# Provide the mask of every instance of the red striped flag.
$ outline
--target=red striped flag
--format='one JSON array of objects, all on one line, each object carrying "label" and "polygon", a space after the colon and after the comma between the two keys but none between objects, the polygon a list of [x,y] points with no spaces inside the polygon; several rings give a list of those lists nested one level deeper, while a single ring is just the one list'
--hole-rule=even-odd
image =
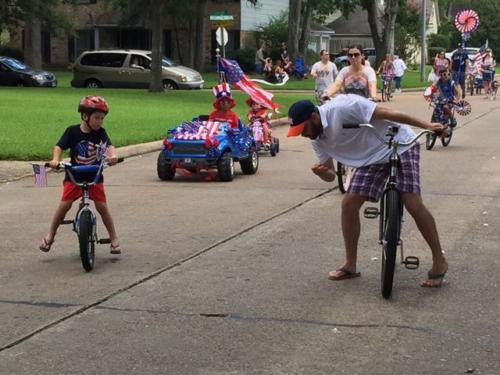
[{"label": "red striped flag", "polygon": [[224,71],[227,81],[238,89],[246,93],[256,102],[262,106],[273,110],[274,111],[278,108],[278,104],[272,100],[273,94],[263,89],[245,75],[239,65],[236,61],[222,58],[220,61],[220,70]]},{"label": "red striped flag", "polygon": [[46,170],[44,165],[32,164],[34,165],[32,165],[35,177],[35,185],[41,187],[46,187],[47,185],[47,175]]}]

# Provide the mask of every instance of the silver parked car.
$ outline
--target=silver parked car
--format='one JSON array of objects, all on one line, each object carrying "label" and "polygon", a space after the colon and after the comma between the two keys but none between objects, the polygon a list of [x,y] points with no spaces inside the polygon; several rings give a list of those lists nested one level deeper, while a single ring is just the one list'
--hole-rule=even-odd
[{"label": "silver parked car", "polygon": [[[76,60],[73,67],[73,79],[70,84],[74,87],[80,87],[97,88],[104,87],[127,88],[148,88],[151,76],[151,51],[139,50],[115,49],[117,50],[96,50],[83,52]],[[203,88],[204,81],[200,73],[190,68],[176,64],[170,59],[162,57],[162,75],[163,85],[165,89],[199,89]]]}]

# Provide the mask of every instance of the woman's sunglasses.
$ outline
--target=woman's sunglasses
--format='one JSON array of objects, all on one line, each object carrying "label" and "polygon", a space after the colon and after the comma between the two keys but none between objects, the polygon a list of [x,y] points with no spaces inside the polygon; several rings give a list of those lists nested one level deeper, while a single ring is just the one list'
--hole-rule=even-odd
[{"label": "woman's sunglasses", "polygon": [[445,77],[446,76],[450,76],[450,73],[441,73],[441,76]]},{"label": "woman's sunglasses", "polygon": [[362,55],[359,53],[348,53],[348,56],[349,58],[358,57]]}]

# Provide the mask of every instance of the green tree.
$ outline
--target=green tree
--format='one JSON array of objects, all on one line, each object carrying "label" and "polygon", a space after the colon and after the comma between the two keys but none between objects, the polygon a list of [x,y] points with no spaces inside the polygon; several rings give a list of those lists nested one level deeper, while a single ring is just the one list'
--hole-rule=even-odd
[{"label": "green tree", "polygon": [[62,3],[74,3],[76,0],[0,0],[0,31],[7,29],[13,29],[19,27],[24,27],[25,46],[24,51],[25,61],[34,68],[40,69],[42,64],[41,55],[41,30],[56,32],[63,30],[67,31],[72,29],[71,21],[58,12],[58,6]]}]

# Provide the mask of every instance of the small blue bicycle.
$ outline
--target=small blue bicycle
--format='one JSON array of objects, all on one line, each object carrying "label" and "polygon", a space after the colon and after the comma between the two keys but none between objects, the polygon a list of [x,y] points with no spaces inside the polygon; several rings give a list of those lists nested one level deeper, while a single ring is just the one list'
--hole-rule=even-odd
[{"label": "small blue bicycle", "polygon": [[[95,243],[106,244],[112,243],[109,238],[103,238],[99,239],[97,235],[97,218],[90,205],[89,187],[97,183],[104,168],[108,167],[107,159],[103,158],[100,164],[86,165],[73,165],[64,161],[59,164],[59,168],[64,168],[71,181],[82,189],[82,197],[74,220],[63,220],[61,224],[73,224],[73,231],[77,234],[79,243],[80,255],[82,265],[86,272],[90,272],[94,268],[95,258]],[[74,176],[82,173],[95,173],[93,181],[89,182],[77,182]],[[124,158],[119,158],[117,163],[123,162]],[[49,162],[44,165],[50,167]]]}]

